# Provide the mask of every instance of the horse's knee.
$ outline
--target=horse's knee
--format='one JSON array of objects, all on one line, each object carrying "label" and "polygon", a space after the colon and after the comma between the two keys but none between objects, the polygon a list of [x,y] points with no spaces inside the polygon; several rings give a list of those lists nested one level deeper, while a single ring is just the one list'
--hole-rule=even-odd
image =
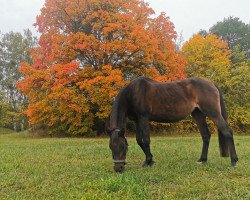
[{"label": "horse's knee", "polygon": [[145,138],[143,141],[143,142],[145,145],[149,145],[150,143],[150,139],[149,138]]},{"label": "horse's knee", "polygon": [[209,142],[211,137],[211,135],[205,135],[207,136],[203,136],[202,138],[204,142]]}]

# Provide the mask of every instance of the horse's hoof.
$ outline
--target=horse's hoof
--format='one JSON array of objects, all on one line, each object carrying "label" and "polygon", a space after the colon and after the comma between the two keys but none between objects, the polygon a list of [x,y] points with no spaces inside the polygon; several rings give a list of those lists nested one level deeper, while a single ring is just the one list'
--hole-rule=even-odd
[{"label": "horse's hoof", "polygon": [[208,162],[204,160],[200,160],[200,158],[196,163],[201,165],[202,164],[206,164]]},{"label": "horse's hoof", "polygon": [[237,166],[236,162],[232,162],[231,165],[232,168],[236,168]]},{"label": "horse's hoof", "polygon": [[150,161],[144,161],[143,165],[141,166],[146,167],[150,166],[150,167],[154,165],[155,162],[152,160]]}]

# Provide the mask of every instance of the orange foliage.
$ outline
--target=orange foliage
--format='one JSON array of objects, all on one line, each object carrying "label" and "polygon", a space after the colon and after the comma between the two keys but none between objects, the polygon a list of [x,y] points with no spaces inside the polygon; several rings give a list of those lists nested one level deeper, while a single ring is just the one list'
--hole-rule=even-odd
[{"label": "orange foliage", "polygon": [[36,25],[41,35],[39,42],[39,47],[33,50],[34,65],[30,66],[24,62],[20,68],[25,78],[18,84],[19,90],[28,96],[30,103],[26,113],[29,117],[31,124],[43,123],[48,125],[53,129],[78,134],[90,131],[96,117],[100,119],[107,117],[111,108],[112,99],[128,80],[141,75],[145,75],[160,81],[169,81],[186,77],[183,68],[185,61],[183,57],[175,51],[174,41],[176,34],[174,26],[163,12],[156,18],[152,18],[153,11],[145,2],[138,0],[46,0],[45,4],[37,18]]}]

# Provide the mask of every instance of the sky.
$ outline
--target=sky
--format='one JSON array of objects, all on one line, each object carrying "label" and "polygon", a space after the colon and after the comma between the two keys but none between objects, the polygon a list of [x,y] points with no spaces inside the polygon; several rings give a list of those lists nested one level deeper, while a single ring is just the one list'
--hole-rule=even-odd
[{"label": "sky", "polygon": [[[178,34],[182,34],[184,40],[188,40],[192,35],[202,29],[208,30],[212,25],[216,24],[216,22],[221,21],[226,17],[226,18],[230,16],[239,17],[243,22],[248,23],[250,22],[250,0],[145,0],[155,11],[157,15],[161,12],[165,12],[166,14],[174,24],[176,28],[175,29]],[[0,0],[0,32],[5,33],[11,31],[16,31],[21,32],[25,29],[29,27],[37,36],[36,29],[33,25],[36,19],[36,16],[39,15],[41,9],[45,1],[46,0]]]}]

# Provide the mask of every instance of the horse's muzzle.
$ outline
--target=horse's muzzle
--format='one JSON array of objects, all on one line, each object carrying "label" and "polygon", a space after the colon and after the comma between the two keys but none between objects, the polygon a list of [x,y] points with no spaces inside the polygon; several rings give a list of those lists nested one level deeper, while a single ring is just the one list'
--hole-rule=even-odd
[{"label": "horse's muzzle", "polygon": [[115,163],[114,166],[114,170],[117,172],[122,173],[125,169],[126,163],[125,162],[121,162],[119,163]]}]

